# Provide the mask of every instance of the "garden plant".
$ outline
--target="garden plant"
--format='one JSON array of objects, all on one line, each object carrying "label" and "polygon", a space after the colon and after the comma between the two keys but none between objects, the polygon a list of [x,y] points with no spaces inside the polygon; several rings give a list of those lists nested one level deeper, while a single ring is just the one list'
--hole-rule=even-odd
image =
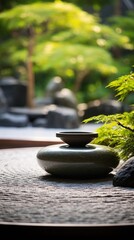
[{"label": "garden plant", "polygon": [[[102,126],[97,129],[98,135],[98,137],[91,142],[97,144],[102,144],[114,148],[118,152],[121,159],[125,161],[129,158],[133,156],[134,156],[134,115],[133,104],[131,104],[131,110],[128,112],[118,113],[120,114],[102,115],[94,116],[87,119],[84,119],[83,123],[88,123],[92,121],[94,121],[98,123],[103,123]],[[118,101],[125,102],[125,101],[128,97],[129,96],[134,94],[134,73],[129,73],[131,74],[121,76],[118,78],[110,82],[106,87],[109,87],[114,89],[115,93],[115,97],[117,97]]]}]

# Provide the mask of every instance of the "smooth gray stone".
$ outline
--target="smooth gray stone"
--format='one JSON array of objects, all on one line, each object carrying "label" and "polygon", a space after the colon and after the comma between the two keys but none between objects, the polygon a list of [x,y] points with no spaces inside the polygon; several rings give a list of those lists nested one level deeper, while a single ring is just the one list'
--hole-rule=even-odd
[{"label": "smooth gray stone", "polygon": [[44,147],[37,154],[37,160],[41,168],[42,168],[47,172],[54,175],[67,178],[97,178],[104,177],[108,176],[111,171],[115,168],[116,168],[119,162],[119,158],[117,154],[110,148],[105,146],[92,144],[88,144],[84,147],[80,148],[74,147],[69,147],[69,145],[65,144],[56,144],[56,145]]},{"label": "smooth gray stone", "polygon": [[26,115],[17,115],[8,113],[4,113],[0,115],[0,126],[9,127],[24,127],[28,126],[29,123],[28,118]]}]

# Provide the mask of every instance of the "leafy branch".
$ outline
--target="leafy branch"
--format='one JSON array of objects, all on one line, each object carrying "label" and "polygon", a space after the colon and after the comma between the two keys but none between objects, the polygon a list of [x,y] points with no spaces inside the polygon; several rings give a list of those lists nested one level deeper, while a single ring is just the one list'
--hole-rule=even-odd
[{"label": "leafy branch", "polygon": [[124,128],[133,132],[134,132],[134,129],[129,128],[131,127],[125,126],[121,123],[117,121],[118,125],[122,126]]},{"label": "leafy branch", "polygon": [[[129,112],[120,113],[120,114],[103,115],[94,116],[84,120],[83,122],[86,123],[93,121],[97,123],[103,123],[102,126],[97,129],[98,135],[98,137],[92,141],[92,143],[106,145],[112,147],[116,150],[117,150],[119,154],[121,159],[126,160],[130,157],[134,155],[134,112],[133,110]],[[126,98],[128,94],[134,92],[134,73],[130,73],[129,75],[122,76],[115,80],[111,82],[108,86],[114,88],[116,92],[116,96],[118,97],[120,101],[122,101]]]},{"label": "leafy branch", "polygon": [[110,83],[109,84],[107,87],[114,88],[114,89],[116,93],[115,97],[116,95],[120,101],[123,101],[128,95],[129,94],[133,92],[134,92],[134,73],[129,73],[131,74],[122,76],[119,78],[115,80]]}]

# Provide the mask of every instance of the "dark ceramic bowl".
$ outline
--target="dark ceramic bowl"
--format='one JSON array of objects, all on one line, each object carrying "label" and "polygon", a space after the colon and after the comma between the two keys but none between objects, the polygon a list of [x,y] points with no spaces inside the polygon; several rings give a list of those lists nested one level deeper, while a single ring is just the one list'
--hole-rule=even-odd
[{"label": "dark ceramic bowl", "polygon": [[69,146],[74,147],[83,147],[87,144],[91,142],[92,140],[98,136],[98,133],[94,132],[90,132],[74,131],[65,131],[67,132],[62,132],[56,133],[56,137],[58,137],[64,142],[68,144]]}]

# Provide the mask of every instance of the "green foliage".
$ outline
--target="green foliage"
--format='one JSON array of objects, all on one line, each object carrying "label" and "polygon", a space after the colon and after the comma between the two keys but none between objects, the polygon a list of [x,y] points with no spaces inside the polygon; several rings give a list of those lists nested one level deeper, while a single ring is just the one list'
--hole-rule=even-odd
[{"label": "green foliage", "polygon": [[[10,57],[12,66],[13,59],[16,63],[16,68],[23,62],[23,66],[27,60],[25,54],[21,53],[27,50],[27,46],[29,42],[30,33],[34,39],[34,46],[35,50],[33,54],[34,66],[41,71],[45,69],[50,70],[55,72],[59,71],[64,78],[68,77],[67,72],[75,71],[78,74],[80,70],[88,67],[88,73],[93,70],[98,71],[103,75],[110,74],[114,74],[118,72],[118,69],[110,50],[113,46],[119,46],[126,49],[129,39],[122,35],[115,32],[112,28],[100,24],[99,19],[92,15],[82,10],[73,4],[56,1],[53,3],[46,2],[44,3],[40,2],[24,5],[19,5],[11,9],[0,14],[0,25],[2,29],[8,32],[9,37],[7,38],[1,39],[1,46],[6,44],[10,39],[14,40],[14,52],[10,53],[10,48],[7,48],[5,54],[16,55]],[[67,71],[62,69],[62,65],[66,66]],[[15,45],[17,41],[19,44]],[[47,58],[49,61],[45,62]],[[1,47],[0,48],[1,53]]]},{"label": "green foliage", "polygon": [[[82,8],[90,5],[91,7],[92,5],[95,10],[97,7],[98,11],[101,7],[102,6],[106,4],[109,4],[111,0],[90,0],[90,3],[89,0],[82,0],[84,1],[78,0],[62,0],[63,2],[67,2],[72,3],[81,7],[82,7]],[[12,8],[17,5],[28,4],[36,2],[39,2],[39,0],[11,0],[9,1],[1,0],[1,7],[0,5],[1,10],[9,9]],[[57,0],[40,0],[40,2],[54,2]]]},{"label": "green foliage", "polygon": [[[79,72],[85,70],[89,71],[94,70],[95,70],[105,75],[111,74],[116,72],[116,68],[113,64],[113,60],[110,54],[105,50],[98,47],[93,47],[84,46],[80,44],[75,44],[75,48],[74,49],[74,45],[69,42],[65,43],[60,43],[48,42],[42,46],[38,45],[38,47],[36,50],[36,55],[33,59],[36,64],[39,65],[39,69],[47,70],[52,69],[50,68],[55,69],[55,73],[62,75],[63,77],[65,73],[70,69],[70,70]],[[45,55],[42,54],[42,53],[44,49]],[[40,51],[37,50],[40,49]]]},{"label": "green foliage", "polygon": [[[97,122],[98,123],[102,123],[102,126],[97,129],[98,134],[98,138],[94,139],[93,143],[105,145],[115,148],[118,152],[120,156],[121,159],[126,160],[130,157],[134,155],[134,112],[133,110],[129,112],[125,112],[121,114],[105,115],[100,115],[89,118],[84,120],[83,122],[86,123],[93,121]],[[134,93],[134,73],[130,73],[130,74],[123,76],[120,77],[109,84],[108,87],[113,88],[114,88],[116,92],[116,96],[118,97],[120,101],[123,101],[131,92]]]},{"label": "green foliage", "polygon": [[130,73],[132,74],[122,76],[119,78],[115,80],[110,83],[109,83],[108,87],[113,88],[114,88],[114,89],[116,93],[115,97],[116,95],[120,101],[122,101],[130,94],[134,92],[134,73]]},{"label": "green foliage", "polygon": [[134,11],[128,11],[126,15],[124,16],[114,16],[110,18],[109,17],[109,22],[110,22],[113,29],[117,32],[119,32],[128,37],[130,41],[128,45],[128,47],[129,51],[127,51],[124,55],[123,53],[123,58],[124,62],[129,63],[131,67],[134,61],[134,56],[133,52],[134,48],[134,30],[133,32],[134,26],[134,20],[133,22],[134,16]]},{"label": "green foliage", "polygon": [[112,23],[113,28],[114,26],[115,31],[119,31],[124,32],[122,33],[129,37],[133,46],[134,46],[134,36],[133,32],[134,26],[134,20],[133,22],[134,16],[134,11],[128,11],[126,15],[124,16],[114,16],[110,18],[109,17],[109,22]]}]

